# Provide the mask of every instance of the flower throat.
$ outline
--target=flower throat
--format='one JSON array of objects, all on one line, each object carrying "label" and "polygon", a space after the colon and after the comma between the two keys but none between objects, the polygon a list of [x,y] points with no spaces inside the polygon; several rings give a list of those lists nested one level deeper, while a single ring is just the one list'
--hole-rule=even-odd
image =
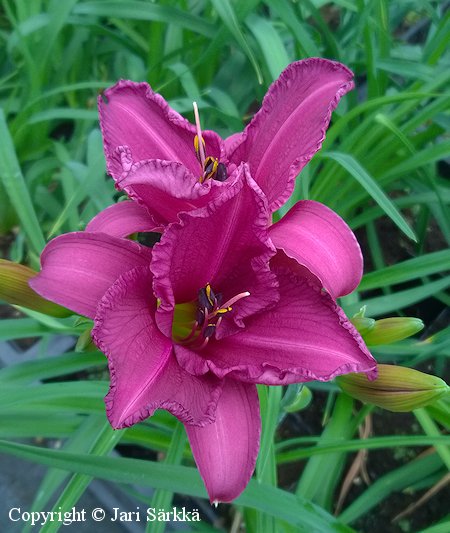
[{"label": "flower throat", "polygon": [[209,341],[215,334],[221,323],[224,316],[233,311],[233,306],[237,301],[250,295],[250,292],[244,292],[237,295],[222,304],[222,297],[221,293],[215,294],[210,284],[208,282],[204,287],[199,290],[197,301],[180,304],[175,305],[172,333],[174,340],[180,344],[192,347],[194,349],[201,349],[205,347]]}]

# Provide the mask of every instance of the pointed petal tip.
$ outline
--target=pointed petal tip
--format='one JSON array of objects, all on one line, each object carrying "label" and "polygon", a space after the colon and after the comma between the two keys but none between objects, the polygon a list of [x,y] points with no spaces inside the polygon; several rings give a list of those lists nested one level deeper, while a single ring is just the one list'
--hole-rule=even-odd
[{"label": "pointed petal tip", "polygon": [[215,422],[200,429],[187,425],[186,429],[193,454],[212,504],[230,502],[236,499],[246,487],[253,473],[259,448],[261,428],[258,394],[255,385],[242,383],[228,378],[224,383],[223,393],[218,403]]},{"label": "pointed petal tip", "polygon": [[249,161],[252,174],[268,198],[270,210],[273,212],[285,202],[291,194],[298,174],[321,147],[333,112],[342,96],[354,87],[352,71],[340,63],[320,58],[311,58],[290,64],[269,88],[264,98],[261,108],[244,131],[241,137],[232,138],[226,144],[231,162],[237,164],[243,160]]}]

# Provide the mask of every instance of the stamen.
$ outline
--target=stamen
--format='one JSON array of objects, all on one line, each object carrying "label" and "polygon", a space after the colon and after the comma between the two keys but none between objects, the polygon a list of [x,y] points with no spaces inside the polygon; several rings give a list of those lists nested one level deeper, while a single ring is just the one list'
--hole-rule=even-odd
[{"label": "stamen", "polygon": [[205,338],[202,344],[197,348],[195,349],[200,350],[201,350],[205,348],[209,341],[210,337],[205,337]]},{"label": "stamen", "polygon": [[207,298],[211,305],[214,305],[214,302],[212,298],[212,291],[211,287],[209,283],[207,283],[205,289],[206,294]]},{"label": "stamen", "polygon": [[178,339],[178,342],[183,343],[188,341],[197,333],[197,329],[199,325],[200,324],[196,321],[193,326],[191,332],[186,336],[182,338]]},{"label": "stamen", "polygon": [[225,315],[233,310],[232,305],[241,299],[250,296],[250,292],[246,291],[236,295],[222,305],[222,293],[215,293],[209,281],[205,286],[198,290],[197,302],[189,302],[177,305],[174,314],[174,326],[172,332],[174,340],[181,345],[188,346],[195,350],[202,350],[207,344],[210,338],[214,338],[218,329],[222,322]]},{"label": "stamen", "polygon": [[214,158],[210,156],[208,156],[205,160],[204,171],[203,175],[200,181],[202,183],[207,180],[215,177],[218,167],[219,164],[217,158]]},{"label": "stamen", "polygon": [[200,161],[202,169],[204,168],[205,159],[204,142],[201,132],[201,128],[199,115],[197,103],[193,102],[194,113],[197,132],[198,142],[197,140],[198,146],[198,148],[200,156]]},{"label": "stamen", "polygon": [[231,307],[234,303],[243,298],[250,296],[250,292],[246,291],[235,296],[222,305],[221,308],[226,308]]}]

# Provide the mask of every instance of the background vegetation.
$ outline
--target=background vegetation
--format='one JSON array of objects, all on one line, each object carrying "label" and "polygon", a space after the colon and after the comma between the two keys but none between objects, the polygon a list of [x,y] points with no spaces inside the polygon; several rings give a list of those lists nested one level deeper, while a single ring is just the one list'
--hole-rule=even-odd
[{"label": "background vegetation", "polygon": [[[0,240],[3,257],[39,269],[39,254],[47,240],[61,233],[82,229],[91,217],[117,199],[111,178],[107,178],[96,109],[96,94],[121,78],[148,81],[179,111],[192,120],[192,100],[198,101],[204,127],[227,135],[242,129],[259,105],[268,86],[290,61],[314,55],[339,60],[355,71],[357,88],[338,105],[323,149],[303,171],[294,194],[280,215],[301,197],[320,200],[338,212],[356,232],[365,250],[365,275],[358,291],[341,302],[350,317],[366,304],[368,317],[416,315],[427,324],[421,337],[371,349],[379,361],[411,366],[444,377],[450,349],[448,297],[450,255],[449,186],[449,67],[450,13],[447,2],[420,0],[342,0],[329,3],[321,0],[187,0],[154,2],[142,0],[2,0],[0,12]],[[255,478],[234,506],[220,505],[213,526],[204,519],[198,530],[295,531],[417,531],[443,533],[450,529],[445,493],[450,465],[448,404],[444,400],[412,414],[394,415],[354,402],[333,384],[311,384],[312,403],[304,410],[296,389],[260,388],[263,422],[262,444]],[[51,340],[57,335],[80,335],[87,324],[4,307],[0,330],[0,341],[34,338],[40,356],[0,370],[0,451],[49,466],[48,472],[36,494],[33,509],[72,508],[93,477],[113,480],[126,492],[129,483],[156,488],[152,498],[133,493],[148,506],[170,508],[174,492],[196,498],[205,496],[181,425],[165,411],[130,429],[113,432],[106,422],[102,398],[109,387],[103,354],[79,349],[63,354],[50,352]],[[118,444],[123,457],[109,455]],[[57,530],[57,523],[42,527],[45,532]],[[151,532],[163,530],[163,524],[151,524]],[[39,446],[36,438],[44,439],[47,447]]]}]

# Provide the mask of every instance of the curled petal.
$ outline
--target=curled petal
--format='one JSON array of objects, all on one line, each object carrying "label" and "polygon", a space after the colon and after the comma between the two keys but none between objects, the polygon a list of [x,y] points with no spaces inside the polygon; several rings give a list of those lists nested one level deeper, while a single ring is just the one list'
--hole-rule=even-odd
[{"label": "curled petal", "polygon": [[130,197],[147,210],[158,224],[163,226],[177,221],[179,213],[192,210],[203,206],[215,196],[225,185],[214,180],[209,180],[204,183],[200,183],[198,178],[191,174],[182,164],[168,161],[154,160],[147,160],[132,165],[129,171],[124,173],[118,181],[115,187],[126,192]]},{"label": "curled petal", "polygon": [[96,232],[105,233],[111,236],[122,238],[138,232],[149,232],[159,230],[159,226],[144,207],[142,207],[135,202],[129,201],[123,201],[108,207],[96,215],[88,224],[86,228],[86,232]]},{"label": "curled petal", "polygon": [[228,379],[224,383],[223,392],[218,402],[215,422],[200,428],[187,425],[186,429],[194,457],[208,492],[211,503],[224,502],[229,502],[237,498],[246,486],[254,470],[259,447],[261,424],[259,409],[259,401],[255,385],[242,383]]},{"label": "curled petal", "polygon": [[353,73],[342,64],[324,59],[312,58],[293,63],[287,67],[269,89],[265,97],[261,108],[244,131],[243,141],[230,155],[230,161],[238,164],[242,161],[248,161],[252,175],[268,198],[270,211],[274,211],[285,202],[293,190],[295,177],[321,147],[331,116],[341,97],[353,87]]},{"label": "curled petal", "polygon": [[152,277],[148,267],[139,267],[125,273],[106,292],[99,305],[92,336],[99,348],[107,355],[111,378],[110,390],[105,398],[107,415],[113,428],[128,427],[152,415],[155,409],[162,408],[168,410],[186,424],[203,425],[214,420],[214,413],[221,390],[220,382],[212,376],[196,377],[187,374],[177,363],[172,352],[172,342],[159,331],[154,320],[156,301],[152,293]]},{"label": "curled petal", "polygon": [[59,236],[51,241],[45,248],[41,255],[41,272],[29,282],[32,289],[45,298],[60,304],[82,315],[94,318],[98,302],[109,287],[125,272],[139,266],[145,266],[149,264],[151,259],[151,250],[135,242],[117,238],[101,233],[76,232]]},{"label": "curled petal", "polygon": [[[119,178],[123,170],[119,160],[114,156],[116,148],[125,145],[130,148],[134,163],[146,159],[159,159],[180,162],[196,175],[200,167],[194,148],[195,127],[169,106],[162,96],[154,92],[147,83],[138,83],[122,80],[104,92],[98,100],[101,127],[103,135],[108,171],[115,180]],[[215,157],[220,157],[221,149],[221,141],[219,136],[213,132],[205,131],[202,134],[206,143],[208,154]]]},{"label": "curled petal", "polygon": [[359,284],[363,270],[363,259],[359,245],[353,233],[341,217],[324,205],[318,202],[305,200],[297,202],[281,220],[269,228],[269,234],[276,247],[284,251],[286,255],[296,260],[300,264],[306,267],[319,278],[325,288],[335,297],[343,296],[353,291]]},{"label": "curled petal", "polygon": [[181,346],[174,346],[176,356],[181,366],[191,373],[202,374],[210,371],[221,378],[227,376],[248,382],[278,385],[316,380],[327,381],[338,375],[353,372],[366,372],[372,380],[376,375],[376,362],[369,352],[360,335],[330,295],[308,280],[282,268],[274,268],[280,285],[280,302],[270,309],[256,314],[246,319],[244,331],[220,340],[213,340],[197,354]]},{"label": "curled petal", "polygon": [[159,243],[154,246],[151,269],[154,275],[154,292],[162,302],[157,312],[157,321],[163,332],[169,335],[174,304],[196,300],[199,289],[210,283],[216,293],[222,293],[224,302],[245,291],[255,295],[240,300],[231,314],[237,325],[242,326],[242,318],[265,307],[278,298],[275,276],[269,272],[268,260],[276,252],[266,230],[268,213],[265,198],[244,167],[240,167],[218,197],[203,208],[192,212],[180,214],[180,223],[169,226]]}]

